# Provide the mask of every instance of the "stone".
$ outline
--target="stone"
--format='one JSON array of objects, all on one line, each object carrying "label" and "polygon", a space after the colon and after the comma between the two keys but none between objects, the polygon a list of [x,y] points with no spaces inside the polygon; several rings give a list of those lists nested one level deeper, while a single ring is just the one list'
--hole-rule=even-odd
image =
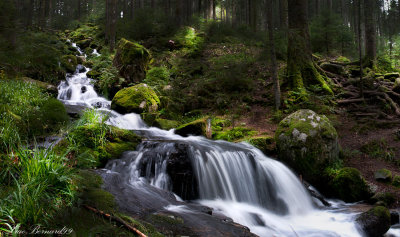
[{"label": "stone", "polygon": [[134,82],[138,83],[145,79],[146,71],[151,60],[151,54],[146,48],[141,45],[137,43],[131,42],[125,39],[121,39],[116,49],[117,51],[113,61],[113,65],[119,70],[119,74],[129,82],[131,83]]},{"label": "stone", "polygon": [[284,118],[279,124],[275,134],[275,138],[279,159],[285,162],[305,179],[312,184],[317,186],[322,182],[321,177],[325,168],[339,160],[339,156],[340,148],[338,142],[338,136],[336,131],[326,116],[321,116],[310,110],[300,110]]},{"label": "stone", "polygon": [[207,134],[207,126],[208,126],[207,122],[207,118],[202,118],[186,124],[184,124],[180,126],[176,129],[175,133],[182,136],[187,136],[191,135],[198,136],[206,136]]},{"label": "stone", "polygon": [[76,69],[77,65],[78,65],[76,56],[72,55],[63,55],[61,59],[61,64],[65,69],[68,73],[74,73]]},{"label": "stone", "polygon": [[398,212],[396,211],[390,211],[391,221],[391,225],[395,225],[400,223],[400,216]]},{"label": "stone", "polygon": [[393,193],[387,192],[380,192],[371,197],[369,201],[371,204],[375,204],[379,202],[380,203],[384,206],[389,207],[396,201],[395,195]]},{"label": "stone", "polygon": [[154,121],[154,126],[165,130],[168,130],[179,127],[180,123],[178,121],[163,119],[159,118]]},{"label": "stone", "polygon": [[372,195],[369,187],[365,180],[362,176],[359,170],[354,168],[346,167],[337,171],[330,181],[328,183],[329,188],[327,193],[335,197],[347,202],[355,202],[369,199]]},{"label": "stone", "polygon": [[160,105],[160,101],[156,93],[150,87],[145,84],[139,84],[134,86],[122,89],[123,90],[118,91],[112,100],[111,107],[114,110],[122,114],[133,113],[156,112]]},{"label": "stone", "polygon": [[326,71],[339,75],[344,75],[345,73],[344,67],[340,65],[336,64],[326,63],[327,62],[320,64],[320,67]]},{"label": "stone", "polygon": [[374,207],[368,211],[360,214],[356,219],[356,223],[358,224],[359,229],[363,232],[365,236],[370,237],[375,237],[382,236],[389,230],[391,222],[391,218],[389,210],[385,207],[381,206],[377,206],[375,207]]},{"label": "stone", "polygon": [[392,174],[390,170],[385,169],[381,169],[377,171],[374,174],[375,181],[376,180],[382,182],[391,182],[392,180]]},{"label": "stone", "polygon": [[274,138],[271,136],[261,136],[257,137],[254,137],[247,139],[248,144],[249,143],[255,147],[261,150],[264,154],[269,155],[275,155],[276,153],[276,146]]},{"label": "stone", "polygon": [[101,75],[101,73],[95,70],[92,70],[88,72],[87,71],[86,76],[92,79],[99,79]]}]

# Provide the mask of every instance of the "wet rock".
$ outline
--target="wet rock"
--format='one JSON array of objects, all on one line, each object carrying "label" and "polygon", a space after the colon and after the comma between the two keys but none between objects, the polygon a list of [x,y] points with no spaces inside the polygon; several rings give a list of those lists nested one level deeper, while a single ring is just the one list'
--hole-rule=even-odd
[{"label": "wet rock", "polygon": [[92,41],[92,39],[85,39],[81,40],[77,42],[76,41],[77,46],[83,50],[89,47],[89,46]]},{"label": "wet rock", "polygon": [[82,86],[81,89],[81,93],[85,93],[87,91],[87,87],[86,86]]},{"label": "wet rock", "polygon": [[160,100],[154,91],[150,87],[145,84],[138,84],[138,85],[120,90],[117,93],[112,100],[111,108],[116,111],[123,114],[130,113],[134,113],[153,112],[157,111],[160,104]]},{"label": "wet rock", "polygon": [[145,77],[146,71],[150,62],[151,58],[150,52],[146,48],[141,45],[137,43],[131,42],[125,39],[121,39],[117,47],[117,51],[113,61],[113,65],[118,69],[121,76],[125,78],[129,82],[141,82]]},{"label": "wet rock", "polygon": [[78,63],[76,70],[77,72],[82,73],[86,71],[86,69],[83,65],[79,64]]},{"label": "wet rock", "polygon": [[169,130],[178,127],[180,123],[178,121],[163,119],[157,118],[159,119],[155,119],[153,126],[154,124],[154,126],[165,130]]},{"label": "wet rock", "polygon": [[376,180],[382,182],[391,182],[392,178],[392,174],[390,170],[385,169],[381,169],[377,171],[374,174],[375,181]]},{"label": "wet rock", "polygon": [[310,110],[300,110],[284,118],[279,124],[275,134],[275,138],[276,142],[279,159],[285,162],[296,171],[303,176],[305,180],[318,187],[319,184],[324,185],[321,179],[325,168],[339,160],[339,154],[340,148],[338,142],[338,136],[336,131],[326,116],[321,116]]},{"label": "wet rock", "polygon": [[87,71],[86,76],[92,79],[99,79],[101,75],[101,73],[95,70],[92,70],[88,72]]},{"label": "wet rock", "polygon": [[391,221],[391,225],[395,225],[400,223],[400,216],[398,212],[396,211],[390,211]]},{"label": "wet rock", "polygon": [[276,146],[274,138],[271,136],[261,136],[257,137],[253,137],[247,140],[248,143],[261,150],[264,154],[269,155],[275,155],[276,153]]},{"label": "wet rock", "polygon": [[391,222],[391,218],[389,210],[385,207],[381,206],[376,206],[368,211],[361,214],[356,218],[356,223],[358,224],[359,228],[364,234],[365,236],[370,237],[378,237],[382,236],[389,230]]}]

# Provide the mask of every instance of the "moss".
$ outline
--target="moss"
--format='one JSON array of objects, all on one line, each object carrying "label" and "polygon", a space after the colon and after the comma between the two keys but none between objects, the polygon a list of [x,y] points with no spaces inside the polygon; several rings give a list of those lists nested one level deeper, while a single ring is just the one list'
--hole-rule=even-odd
[{"label": "moss", "polygon": [[54,131],[58,129],[69,121],[69,117],[63,104],[58,100],[54,98],[51,98],[44,102],[44,103],[40,109],[42,114],[42,120],[44,125],[44,129],[47,131]]},{"label": "moss", "polygon": [[394,176],[392,184],[394,186],[400,188],[400,176],[396,175],[397,176]]},{"label": "moss", "polygon": [[256,133],[256,131],[254,131],[248,128],[242,127],[236,127],[228,130],[224,130],[220,132],[217,132],[213,134],[213,138],[217,140],[236,141],[237,141],[246,137],[255,135]]},{"label": "moss", "polygon": [[375,172],[374,175],[375,180],[385,182],[391,182],[392,180],[392,175],[391,171],[383,168],[384,169],[381,169]]},{"label": "moss", "polygon": [[175,132],[177,134],[183,136],[193,135],[198,136],[206,136],[207,132],[207,119],[209,118],[202,118],[186,124],[184,124],[182,125],[177,128]]},{"label": "moss", "polygon": [[339,56],[336,60],[337,62],[342,63],[349,63],[352,61],[344,56]]},{"label": "moss", "polygon": [[63,55],[61,59],[61,63],[64,68],[67,72],[71,73],[75,72],[77,65],[77,60],[76,56],[72,55]]},{"label": "moss", "polygon": [[157,111],[160,104],[160,100],[154,91],[150,87],[145,84],[138,84],[138,85],[120,90],[113,98],[111,108],[121,113],[128,113],[135,112],[133,113],[153,112]]},{"label": "moss", "polygon": [[395,195],[393,193],[387,192],[380,192],[378,193],[377,193],[373,196],[372,196],[370,200],[369,200],[371,204],[373,204],[378,203],[378,202],[383,204],[384,206],[389,207],[396,201]]},{"label": "moss", "polygon": [[259,149],[265,154],[270,155],[268,154],[273,154],[276,150],[276,146],[274,138],[271,136],[262,136],[258,137],[252,137],[248,139],[246,139],[247,142]]},{"label": "moss", "polygon": [[391,72],[393,73],[388,73],[384,74],[384,79],[388,79],[392,80],[400,77],[400,73],[396,72]]},{"label": "moss", "polygon": [[88,72],[87,71],[86,76],[92,79],[99,79],[101,75],[101,73],[95,70],[92,70]]},{"label": "moss", "polygon": [[365,236],[382,236],[389,230],[391,223],[391,219],[389,210],[385,207],[381,206],[377,206],[372,208],[368,211],[361,214],[356,218],[356,221],[361,229],[364,233]]},{"label": "moss", "polygon": [[106,144],[106,149],[107,153],[109,153],[112,159],[116,159],[120,158],[123,152],[130,150],[135,150],[137,145],[136,143],[126,142],[111,142]]},{"label": "moss", "polygon": [[346,167],[337,171],[334,177],[330,182],[329,186],[331,187],[331,192],[334,196],[343,200],[347,202],[354,202],[368,199],[370,196],[369,188],[366,182],[359,171],[354,168]]},{"label": "moss", "polygon": [[89,47],[92,41],[91,39],[82,39],[84,40],[77,41],[76,44],[83,50]]},{"label": "moss", "polygon": [[136,220],[129,216],[122,214],[118,214],[118,216],[129,224],[133,226],[143,233],[147,235],[147,236],[156,237],[160,237],[165,236],[160,233],[151,225],[147,223],[142,223]]},{"label": "moss", "polygon": [[125,39],[121,39],[118,44],[117,48],[117,52],[114,58],[113,63],[115,67],[119,70],[121,76],[131,82],[138,82],[142,81],[145,77],[145,73],[151,60],[151,55],[149,51],[144,47],[140,44],[129,41]]},{"label": "moss", "polygon": [[158,118],[160,119],[156,119],[154,125],[155,126],[165,130],[168,130],[179,127],[180,123],[177,121],[164,119]]}]

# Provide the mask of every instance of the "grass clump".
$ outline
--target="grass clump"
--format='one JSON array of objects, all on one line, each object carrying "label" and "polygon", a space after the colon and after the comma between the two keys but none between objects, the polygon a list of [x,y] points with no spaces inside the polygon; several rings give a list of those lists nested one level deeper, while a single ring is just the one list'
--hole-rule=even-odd
[{"label": "grass clump", "polygon": [[[37,149],[31,150],[22,148],[2,158],[4,162],[8,164],[1,172],[2,181],[0,185],[7,186],[11,189],[6,196],[0,201],[0,205],[3,210],[0,214],[0,219],[5,220],[11,225],[16,221],[24,226],[36,224],[46,224],[54,215],[59,209],[72,204],[75,194],[75,186],[73,182],[73,170],[67,166],[65,157],[59,156],[50,150]],[[7,177],[12,177],[12,179],[3,179]],[[10,161],[5,160],[10,159]]]}]

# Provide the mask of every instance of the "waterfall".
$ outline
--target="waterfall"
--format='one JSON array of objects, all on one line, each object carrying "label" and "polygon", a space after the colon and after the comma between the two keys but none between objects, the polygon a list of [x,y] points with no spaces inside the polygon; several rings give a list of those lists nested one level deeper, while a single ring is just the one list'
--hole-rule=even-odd
[{"label": "waterfall", "polygon": [[[58,99],[68,106],[82,106],[86,108],[97,108],[100,113],[105,113],[109,115],[108,124],[125,129],[135,130],[148,139],[139,146],[138,151],[125,153],[121,159],[111,161],[106,165],[107,174],[118,175],[117,185],[128,185],[138,193],[143,206],[157,206],[161,205],[166,209],[178,212],[182,211],[187,212],[189,207],[182,199],[194,200],[198,203],[213,208],[213,213],[220,213],[231,218],[235,221],[248,227],[254,233],[261,236],[360,236],[353,221],[356,213],[346,211],[346,205],[342,203],[335,203],[331,209],[321,210],[315,207],[312,199],[295,174],[283,164],[266,156],[259,150],[246,143],[235,144],[223,141],[214,141],[201,137],[190,136],[185,138],[175,134],[173,130],[167,131],[156,128],[148,127],[136,113],[121,115],[109,109],[111,102],[98,95],[94,89],[92,80],[86,77],[86,73],[77,72],[67,76],[66,81],[60,84]],[[175,196],[167,195],[173,191]],[[84,53],[78,48],[79,53]]]}]

